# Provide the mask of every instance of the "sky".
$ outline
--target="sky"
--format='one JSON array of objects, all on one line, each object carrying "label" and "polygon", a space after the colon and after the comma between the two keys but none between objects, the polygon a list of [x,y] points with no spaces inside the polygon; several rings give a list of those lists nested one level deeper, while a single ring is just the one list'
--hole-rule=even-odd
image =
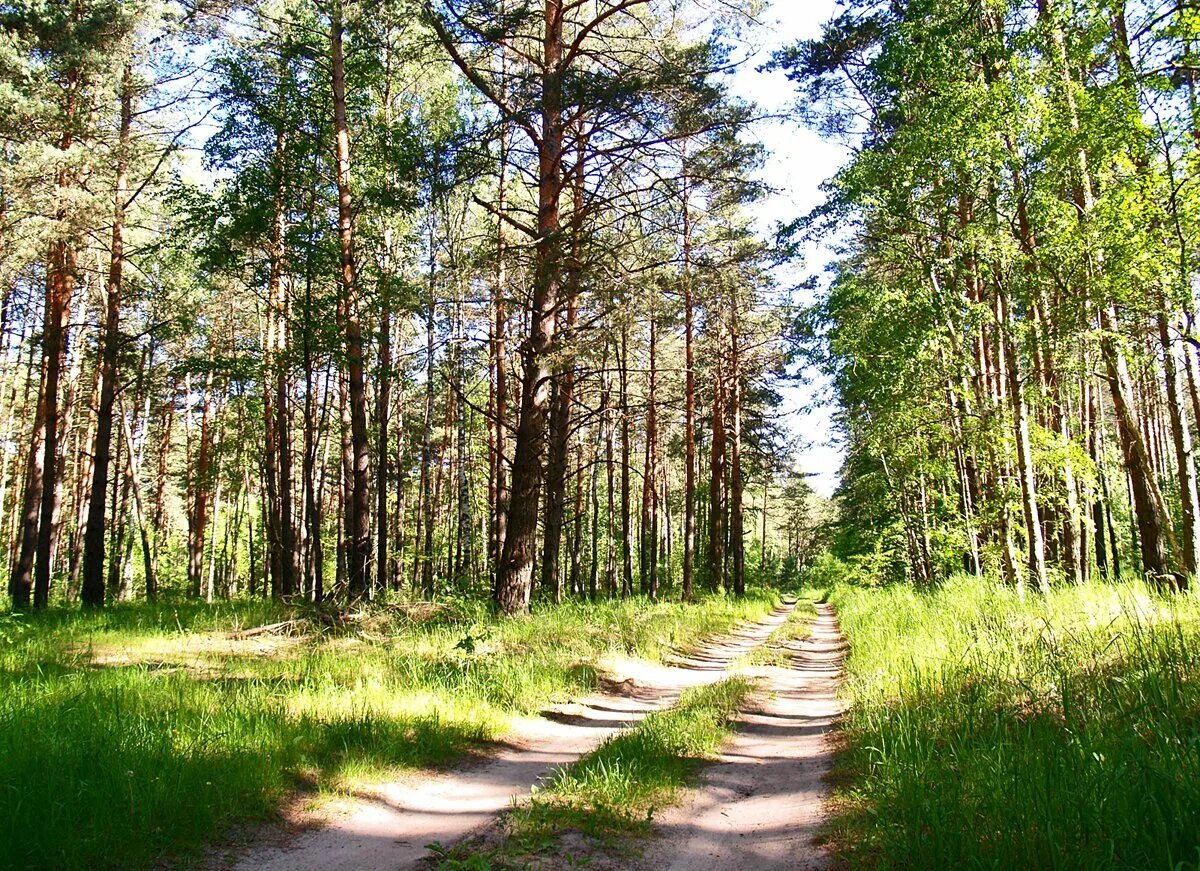
[{"label": "sky", "polygon": [[[824,199],[819,186],[841,166],[848,154],[843,146],[822,139],[817,133],[789,120],[760,122],[756,134],[769,153],[760,175],[776,193],[757,206],[756,221],[765,233],[780,221],[789,221],[810,211]],[[773,0],[761,17],[764,25],[753,34],[758,51],[733,78],[733,90],[740,96],[754,102],[768,112],[786,113],[797,97],[794,88],[781,73],[762,72],[757,69],[776,50],[803,38],[819,35],[821,25],[835,13],[835,0]],[[790,386],[783,391],[787,426],[801,444],[796,466],[810,475],[810,481],[820,494],[831,495],[837,484],[842,454],[831,425],[827,382],[819,373],[808,373],[809,383]],[[812,245],[806,250],[804,263],[781,269],[775,278],[783,288],[794,284],[800,278],[815,274],[822,275],[831,253],[821,245]],[[811,292],[802,292],[797,301],[811,300]]]}]

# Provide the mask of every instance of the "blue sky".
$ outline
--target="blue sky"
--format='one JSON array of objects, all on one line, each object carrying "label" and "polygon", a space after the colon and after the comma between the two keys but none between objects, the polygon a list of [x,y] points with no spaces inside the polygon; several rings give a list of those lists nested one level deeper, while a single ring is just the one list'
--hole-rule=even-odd
[{"label": "blue sky", "polygon": [[[783,120],[760,123],[756,134],[770,153],[761,175],[778,193],[760,205],[757,220],[765,232],[780,221],[788,221],[813,209],[822,199],[820,185],[837,170],[847,156],[846,149],[795,123]],[[734,91],[769,111],[785,112],[795,101],[795,90],[782,74],[759,72],[756,68],[768,59],[772,52],[799,39],[817,35],[821,25],[835,12],[836,0],[773,0],[761,17],[765,26],[752,34],[757,47],[755,57],[734,77]],[[828,384],[814,373],[810,384],[789,387],[784,393],[788,425],[803,445],[797,462],[819,492],[830,495],[835,487],[842,454],[830,426],[830,409],[821,402]],[[776,277],[783,287],[794,283],[798,277],[822,272],[830,253],[821,246],[811,246],[806,253],[806,262],[796,269],[782,270]]]}]

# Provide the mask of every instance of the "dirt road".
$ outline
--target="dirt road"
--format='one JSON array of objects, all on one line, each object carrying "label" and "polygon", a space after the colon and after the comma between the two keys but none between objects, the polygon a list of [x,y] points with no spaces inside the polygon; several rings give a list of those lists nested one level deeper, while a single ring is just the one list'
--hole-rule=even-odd
[{"label": "dirt road", "polygon": [[610,690],[517,723],[508,739],[494,755],[447,773],[416,773],[409,779],[375,786],[359,795],[324,807],[312,828],[299,832],[284,830],[251,847],[233,860],[216,862],[216,866],[251,871],[389,871],[408,868],[427,868],[428,843],[451,844],[490,824],[499,814],[558,768],[593,750],[606,738],[656,710],[670,706],[686,687],[715,682],[725,677],[731,662],[764,642],[788,618],[795,604],[787,603],[762,622],[742,625],[726,636],[709,639],[663,666],[632,661],[619,663]]},{"label": "dirt road", "polygon": [[823,819],[823,778],[832,764],[833,753],[827,734],[834,726],[841,710],[836,696],[845,646],[832,607],[820,604],[810,637],[789,644],[793,667],[757,669],[764,691],[742,714],[735,733],[719,760],[708,766],[689,800],[660,814],[654,840],[641,861],[642,868],[663,871],[736,868],[740,871],[766,871],[770,869],[825,869],[833,866],[830,857],[812,840]]}]

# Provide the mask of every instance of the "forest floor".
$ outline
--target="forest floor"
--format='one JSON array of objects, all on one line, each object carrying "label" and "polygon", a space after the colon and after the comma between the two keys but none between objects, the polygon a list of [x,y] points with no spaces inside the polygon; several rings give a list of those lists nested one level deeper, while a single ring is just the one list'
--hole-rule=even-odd
[{"label": "forest floor", "polygon": [[[594,868],[614,860],[620,868],[639,860],[613,832],[649,834],[648,866],[691,867],[700,859],[750,868],[795,867],[798,852],[814,859],[801,867],[820,867],[821,853],[812,843],[815,822],[820,819],[820,779],[832,759],[822,735],[833,723],[840,643],[835,619],[826,605],[809,637],[808,619],[789,621],[795,602],[787,602],[767,617],[708,638],[658,664],[621,656],[602,662],[602,690],[519,721],[493,755],[439,774],[407,777],[368,787],[273,830],[247,851],[217,866],[241,869],[390,869],[428,867],[431,844],[444,867],[572,867],[585,860]],[[736,733],[726,753],[705,770],[701,785],[688,795],[684,816],[665,815],[653,832],[646,830],[645,817],[683,796],[682,781],[694,772],[705,749],[679,745],[680,734],[718,746],[739,706]],[[641,819],[628,813],[641,800],[647,811]],[[619,794],[621,807],[611,807],[615,777]],[[595,767],[583,790],[579,772]],[[640,740],[648,734],[657,740],[651,747]]]},{"label": "forest floor", "polygon": [[0,868],[114,869],[181,866],[212,853],[212,844],[286,816],[305,816],[311,805],[351,800],[378,783],[439,775],[491,754],[517,724],[554,705],[597,692],[600,663],[628,658],[660,664],[682,644],[766,617],[780,602],[775,592],[754,588],[744,600],[717,595],[690,606],[636,599],[540,606],[528,618],[499,620],[481,603],[459,599],[438,605],[394,601],[343,615],[246,599],[209,605],[191,602],[119,605],[94,612],[55,608],[44,613],[0,615]]},{"label": "forest floor", "polygon": [[749,705],[741,710],[732,739],[723,747],[719,759],[704,768],[700,782],[686,801],[668,809],[655,820],[655,835],[640,867],[660,871],[686,871],[698,868],[737,868],[755,871],[770,869],[824,869],[833,866],[830,854],[816,842],[826,819],[825,780],[834,762],[834,747],[830,734],[842,710],[837,695],[846,648],[832,606],[820,603],[808,637],[783,645],[791,661],[785,667],[767,666],[755,672],[760,684]]},{"label": "forest floor", "polygon": [[803,604],[803,616],[778,625],[770,635],[731,661],[725,648],[694,652],[682,666],[725,676],[706,690],[686,690],[672,708],[651,713],[631,729],[606,740],[599,748],[545,781],[544,788],[456,847],[439,853],[442,868],[645,869],[735,868],[753,870],[830,868],[835,860],[816,840],[826,818],[824,779],[834,763],[834,745],[830,738],[841,710],[837,695],[845,646],[831,606]]}]

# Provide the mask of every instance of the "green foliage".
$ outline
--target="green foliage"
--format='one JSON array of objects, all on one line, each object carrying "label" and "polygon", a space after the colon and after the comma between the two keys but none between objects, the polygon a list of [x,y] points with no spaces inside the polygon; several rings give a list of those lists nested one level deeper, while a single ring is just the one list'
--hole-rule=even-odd
[{"label": "green foliage", "polygon": [[[882,578],[927,584],[979,563],[1017,583],[1016,563],[1031,563],[1036,573],[1083,579],[1091,556],[1078,542],[1095,532],[1090,507],[1102,502],[1115,514],[1127,457],[1146,454],[1139,428],[1168,393],[1173,443],[1165,451],[1185,455],[1183,427],[1193,425],[1182,387],[1167,362],[1183,356],[1177,336],[1194,322],[1197,233],[1195,76],[1163,72],[1192,54],[1194,18],[1181,7],[1151,11],[1136,4],[1048,0],[1035,6],[1009,1],[921,0],[902,4],[845,3],[816,39],[803,41],[775,57],[806,97],[805,120],[855,143],[851,158],[828,183],[828,202],[796,227],[839,243],[831,285],[796,323],[832,380],[848,456],[842,474],[837,554],[871,559]],[[1158,527],[1149,514],[1187,514],[1185,459],[1160,466],[1166,508],[1140,508],[1144,530]],[[1127,538],[1108,562],[1133,562]],[[1119,404],[1139,425],[1114,425]],[[1162,572],[1164,559],[1153,555],[1144,568]],[[1135,463],[1133,481],[1151,476]]]}]

